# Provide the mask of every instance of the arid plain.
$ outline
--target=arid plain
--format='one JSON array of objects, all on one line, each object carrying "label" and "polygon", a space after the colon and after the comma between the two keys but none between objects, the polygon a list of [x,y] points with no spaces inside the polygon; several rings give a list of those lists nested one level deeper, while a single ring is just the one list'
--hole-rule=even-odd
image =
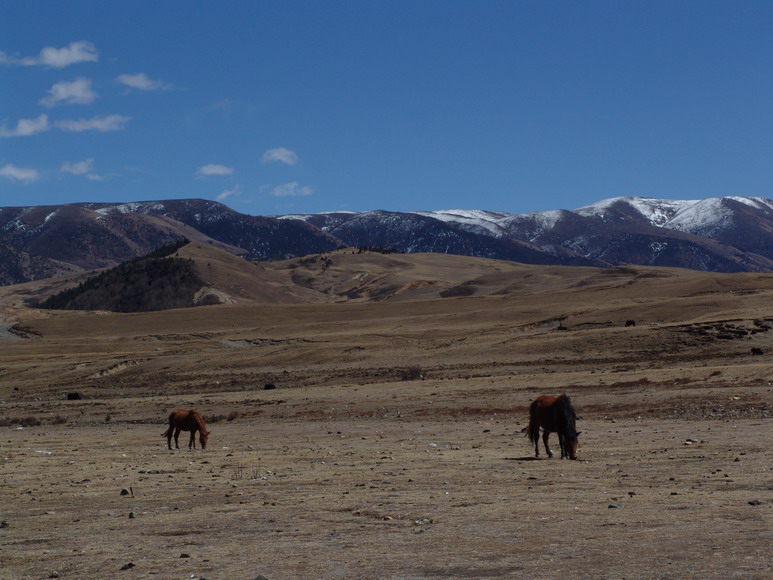
[{"label": "arid plain", "polygon": [[[253,266],[205,246],[181,249],[208,279],[205,292],[224,304],[138,314],[42,311],[26,307],[24,301],[73,282],[47,281],[0,289],[4,341],[0,339],[0,578],[271,578],[770,578],[773,574],[773,384],[773,274],[714,274],[642,267],[601,269],[534,266],[442,255],[386,255],[348,251]],[[539,394],[570,394],[581,430],[578,460],[538,459],[523,434],[530,401]],[[196,408],[206,417],[211,433],[206,451],[186,448],[166,450],[166,417],[173,408]]]}]

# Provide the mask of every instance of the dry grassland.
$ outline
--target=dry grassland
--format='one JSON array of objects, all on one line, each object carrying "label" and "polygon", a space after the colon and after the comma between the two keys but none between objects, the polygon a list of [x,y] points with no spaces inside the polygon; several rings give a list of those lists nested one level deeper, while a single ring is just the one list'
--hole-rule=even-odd
[{"label": "dry grassland", "polygon": [[[246,302],[147,314],[45,313],[21,308],[18,288],[0,296],[7,323],[27,338],[0,341],[0,578],[280,579],[291,578],[769,578],[773,576],[773,428],[769,411],[773,392],[773,275],[712,275],[670,270],[602,270],[529,267],[482,261],[480,268],[421,256],[384,258],[377,276],[356,257],[327,265],[295,262],[289,273],[306,285],[294,291],[293,304]],[[529,402],[540,393],[569,393],[579,414],[579,460],[536,459],[523,434]],[[211,434],[206,451],[184,449],[168,451],[162,435],[169,410],[195,407],[208,418]],[[474,296],[440,299],[437,293],[475,278]],[[286,264],[260,266],[272,277],[274,294]]]}]

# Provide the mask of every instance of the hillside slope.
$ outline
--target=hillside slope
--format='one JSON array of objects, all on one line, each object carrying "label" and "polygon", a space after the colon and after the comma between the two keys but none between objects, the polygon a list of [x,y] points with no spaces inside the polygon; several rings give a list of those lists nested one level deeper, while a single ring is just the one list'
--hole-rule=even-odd
[{"label": "hillside slope", "polygon": [[[730,284],[737,292],[752,291],[773,286],[773,275],[749,273],[719,274],[680,269],[637,266],[604,268],[529,265],[506,261],[453,255],[384,253],[350,248],[283,261],[251,262],[209,245],[191,242],[164,257],[134,261],[88,278],[84,274],[0,288],[0,308],[6,308],[6,318],[13,318],[12,314],[66,290],[79,297],[72,303],[51,302],[48,307],[99,310],[140,311],[220,304],[300,304],[390,302],[402,303],[463,297],[508,296],[519,297],[570,291],[575,288],[597,293],[600,300],[605,293],[618,298],[640,295],[644,301],[650,292],[663,294],[669,287],[675,294],[700,296],[727,292]],[[115,306],[119,302],[132,304],[130,308]],[[179,265],[172,268],[167,262]]]}]

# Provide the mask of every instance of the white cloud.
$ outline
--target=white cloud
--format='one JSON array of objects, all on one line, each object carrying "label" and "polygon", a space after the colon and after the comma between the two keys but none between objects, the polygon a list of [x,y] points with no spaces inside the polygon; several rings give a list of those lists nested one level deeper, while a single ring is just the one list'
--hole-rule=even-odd
[{"label": "white cloud", "polygon": [[237,185],[233,188],[222,192],[216,196],[216,200],[221,202],[234,195],[242,195],[242,189],[241,185]]},{"label": "white cloud", "polygon": [[298,160],[297,154],[289,149],[282,147],[267,150],[263,155],[261,159],[262,163],[281,162],[290,165],[296,164]]},{"label": "white cloud", "polygon": [[171,85],[158,80],[152,80],[144,73],[139,73],[137,74],[125,74],[119,75],[116,79],[116,81],[129,87],[135,89],[146,91],[163,90],[167,90],[171,89]]},{"label": "white cloud", "polygon": [[208,164],[201,167],[197,170],[197,175],[206,176],[215,175],[220,176],[229,175],[233,174],[234,170],[232,167],[228,167],[223,165],[213,164]]},{"label": "white cloud", "polygon": [[94,171],[94,158],[89,158],[87,159],[76,163],[64,162],[60,167],[60,172],[69,173],[75,175],[84,175],[88,180],[95,181],[101,181],[106,179],[109,177],[98,174]]},{"label": "white cloud", "polygon": [[296,196],[304,196],[313,194],[313,189],[308,186],[300,186],[298,182],[290,182],[280,185],[279,185],[270,190],[270,194],[277,197]]},{"label": "white cloud", "polygon": [[92,43],[85,41],[72,42],[68,47],[58,49],[51,47],[45,47],[41,52],[39,58],[40,63],[47,66],[57,68],[65,67],[78,62],[96,62],[98,59],[98,52],[96,48]]},{"label": "white cloud", "polygon": [[[53,126],[61,130],[74,132],[89,131],[99,131],[104,132],[122,130],[131,117],[119,115],[109,115],[102,117],[96,117],[89,119],[55,121]],[[9,128],[4,124],[0,126],[0,138],[28,136],[47,131],[51,128],[47,115],[43,114],[34,119],[20,119],[15,128]]]},{"label": "white cloud", "polygon": [[36,57],[16,57],[0,51],[0,64],[28,66],[46,66],[52,68],[62,68],[80,62],[94,62],[98,61],[98,52],[95,46],[91,43],[87,41],[79,41],[70,43],[67,47],[57,49],[53,47],[44,47]]},{"label": "white cloud", "polygon": [[36,169],[21,168],[11,164],[7,164],[0,168],[0,176],[3,176],[13,180],[21,181],[25,183],[30,183],[39,179],[39,173]]},{"label": "white cloud", "polygon": [[38,102],[45,107],[52,107],[63,104],[91,104],[99,95],[91,88],[91,80],[80,77],[72,81],[64,81],[54,84],[49,91],[49,95]]},{"label": "white cloud", "polygon": [[34,119],[22,119],[18,121],[16,127],[9,129],[4,125],[6,124],[0,125],[0,138],[7,137],[29,136],[49,130],[48,116],[42,113],[40,116]]},{"label": "white cloud", "polygon": [[105,132],[122,130],[131,117],[114,114],[102,117],[95,117],[90,119],[70,120],[56,121],[55,126],[60,129],[66,131],[78,132],[87,131],[96,131]]},{"label": "white cloud", "polygon": [[94,159],[90,158],[76,163],[65,162],[60,166],[60,171],[77,175],[81,175],[91,173],[93,170],[93,165]]}]

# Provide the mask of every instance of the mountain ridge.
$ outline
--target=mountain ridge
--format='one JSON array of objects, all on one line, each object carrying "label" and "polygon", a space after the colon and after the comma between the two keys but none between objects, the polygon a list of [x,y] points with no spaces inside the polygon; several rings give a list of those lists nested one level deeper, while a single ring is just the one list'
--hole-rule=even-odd
[{"label": "mountain ridge", "polygon": [[[556,263],[571,265],[615,266],[630,263],[642,265],[659,265],[722,272],[745,271],[770,271],[773,267],[773,202],[769,198],[729,196],[696,200],[668,200],[640,197],[621,197],[611,198],[573,210],[560,209],[520,214],[479,210],[450,210],[407,212],[407,214],[431,218],[456,229],[501,240],[519,241],[552,256]],[[332,234],[346,228],[347,222],[375,212],[332,212],[321,214],[290,214],[279,218],[307,220]]]},{"label": "mountain ridge", "polygon": [[0,286],[113,266],[184,238],[218,247],[253,261],[278,260],[324,252],[347,246],[379,246],[407,253],[426,252],[456,254],[536,264],[609,267],[628,264],[677,267],[720,272],[773,272],[773,202],[769,198],[730,196],[697,200],[669,200],[641,197],[611,198],[573,210],[558,209],[522,214],[483,210],[330,212],[273,216],[254,216],[238,213],[220,202],[198,199],[160,200],[119,203],[82,203],[53,206],[0,207]]}]

